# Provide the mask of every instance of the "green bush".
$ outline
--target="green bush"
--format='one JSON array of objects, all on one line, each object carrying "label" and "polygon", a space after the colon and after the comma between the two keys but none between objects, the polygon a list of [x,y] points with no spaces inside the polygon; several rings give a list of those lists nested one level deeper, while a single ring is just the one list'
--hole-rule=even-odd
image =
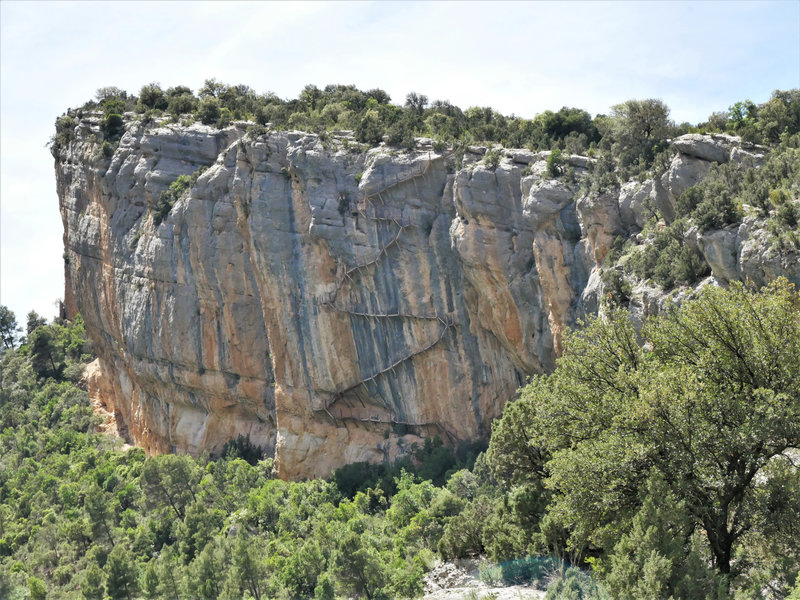
[{"label": "green bush", "polygon": [[153,215],[154,222],[156,226],[162,222],[170,212],[177,201],[187,196],[190,190],[200,176],[206,169],[206,167],[200,167],[191,175],[181,175],[165,190],[160,194],[159,199],[155,205]]},{"label": "green bush", "polygon": [[547,172],[550,177],[555,178],[559,176],[562,172],[564,162],[565,162],[560,149],[557,148],[552,150],[547,160],[546,165]]},{"label": "green bush", "polygon": [[737,223],[741,220],[741,213],[736,206],[730,194],[726,191],[720,191],[718,194],[707,196],[702,201],[695,210],[692,216],[699,229],[704,232],[713,229],[719,229],[727,225]]},{"label": "green bush", "polygon": [[485,154],[483,160],[486,165],[491,169],[495,169],[499,166],[501,158],[500,149],[489,149]]},{"label": "green bush", "polygon": [[144,107],[152,109],[163,110],[167,109],[168,105],[168,100],[163,91],[157,83],[151,83],[142,87],[139,93],[139,100]]},{"label": "green bush", "polygon": [[75,119],[70,115],[63,115],[56,120],[56,132],[50,141],[50,149],[51,153],[54,157],[58,157],[62,149],[66,147],[71,141],[75,139],[75,134],[74,130],[77,123]]},{"label": "green bush", "polygon": [[124,122],[121,115],[112,113],[107,116],[103,124],[103,132],[106,139],[111,142],[118,141],[124,132]]},{"label": "green bush", "polygon": [[500,566],[489,562],[484,562],[479,565],[478,572],[478,578],[488,586],[493,587],[501,585],[503,581],[503,574]]},{"label": "green bush", "polygon": [[643,247],[635,249],[630,255],[625,267],[627,271],[642,279],[652,279],[666,291],[678,285],[692,285],[710,273],[710,269],[701,254],[685,245],[685,235],[689,224],[683,219],[679,219],[668,227],[657,231],[650,242]]},{"label": "green bush", "polygon": [[377,110],[370,110],[362,117],[357,126],[354,133],[357,141],[364,143],[375,144],[379,144],[383,141],[384,129]]},{"label": "green bush", "polygon": [[775,217],[778,224],[786,228],[796,228],[798,224],[798,220],[800,217],[800,212],[795,204],[789,202],[785,202],[779,206],[776,211]]},{"label": "green bush", "polygon": [[56,120],[56,134],[61,142],[66,143],[74,139],[74,129],[77,123],[75,119],[70,115],[63,115]]},{"label": "green bush", "polygon": [[189,93],[184,93],[170,96],[168,101],[167,110],[170,113],[175,116],[179,116],[183,114],[189,114],[196,111],[198,104],[197,99]]},{"label": "green bush", "polygon": [[554,572],[559,568],[561,564],[559,560],[552,556],[539,556],[537,557],[531,557],[521,558],[504,562],[500,564],[501,573],[503,582],[507,585],[523,585],[541,581]]},{"label": "green bush", "polygon": [[215,124],[216,128],[222,129],[230,125],[233,119],[233,115],[231,111],[227,108],[223,107],[220,111],[219,117]]},{"label": "green bush", "polygon": [[196,117],[204,124],[209,125],[213,125],[220,119],[221,113],[221,106],[219,100],[213,97],[207,97],[200,101],[196,114]]},{"label": "green bush", "polygon": [[690,217],[699,204],[703,201],[704,197],[703,188],[700,186],[692,186],[683,192],[676,200],[676,216],[681,217]]},{"label": "green bush", "polygon": [[625,279],[622,271],[611,267],[610,269],[604,269],[601,273],[601,280],[603,284],[604,293],[607,299],[617,305],[624,306],[628,304],[632,290],[631,285]]},{"label": "green bush", "polygon": [[555,578],[553,582],[548,586],[545,600],[611,600],[610,596],[594,581],[590,575],[576,567],[570,567],[560,576]]}]

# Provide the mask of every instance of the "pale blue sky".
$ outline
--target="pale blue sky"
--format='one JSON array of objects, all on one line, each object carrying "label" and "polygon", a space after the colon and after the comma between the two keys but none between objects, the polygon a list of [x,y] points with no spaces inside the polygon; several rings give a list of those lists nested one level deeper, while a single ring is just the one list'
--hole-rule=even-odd
[{"label": "pale blue sky", "polygon": [[31,308],[51,318],[55,299],[63,297],[62,228],[58,211],[52,158],[45,147],[57,116],[93,97],[96,88],[113,84],[134,93],[153,80],[165,87],[184,83],[196,91],[207,77],[230,83],[246,83],[259,92],[272,91],[285,98],[296,97],[305,84],[352,83],[363,89],[382,87],[399,103],[410,90],[466,107],[480,105],[527,117],[566,105],[583,108],[594,114],[608,111],[611,105],[632,98],[661,98],[671,107],[674,120],[697,122],[739,100],[766,101],[774,89],[800,88],[800,1],[764,2],[531,2],[365,2],[345,3],[35,2],[0,1],[0,303],[10,306],[21,322]]}]

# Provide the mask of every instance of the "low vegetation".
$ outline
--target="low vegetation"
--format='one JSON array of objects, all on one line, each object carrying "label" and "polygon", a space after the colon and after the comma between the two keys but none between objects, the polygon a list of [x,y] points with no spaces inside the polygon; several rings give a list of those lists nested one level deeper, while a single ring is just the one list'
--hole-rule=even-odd
[{"label": "low vegetation", "polygon": [[138,449],[121,450],[116,439],[100,434],[79,375],[91,352],[80,320],[48,324],[32,312],[22,340],[12,313],[0,310],[4,346],[0,400],[0,596],[7,598],[382,598],[419,597],[424,574],[437,560],[486,554],[492,561],[480,572],[484,581],[549,585],[548,598],[760,598],[788,596],[800,573],[798,546],[800,515],[800,295],[782,279],[761,290],[708,288],[672,314],[648,320],[641,335],[646,344],[641,346],[625,312],[617,310],[570,335],[554,374],[533,378],[494,426],[488,452],[467,446],[455,454],[431,439],[405,465],[356,465],[339,470],[331,481],[289,482],[273,479],[272,463],[245,439],[233,440],[220,457],[161,456],[148,458]]}]

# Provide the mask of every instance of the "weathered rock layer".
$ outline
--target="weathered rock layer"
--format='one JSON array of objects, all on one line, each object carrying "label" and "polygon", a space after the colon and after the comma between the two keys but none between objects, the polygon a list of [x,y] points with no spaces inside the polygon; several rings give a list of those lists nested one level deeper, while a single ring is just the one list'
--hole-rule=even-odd
[{"label": "weathered rock layer", "polygon": [[[150,126],[131,121],[112,157],[101,152],[99,120],[89,115],[79,122],[74,139],[55,163],[64,226],[68,311],[82,314],[99,357],[91,388],[112,408],[129,438],[150,452],[214,452],[240,434],[274,454],[280,475],[292,478],[328,475],[335,467],[358,460],[382,460],[408,453],[412,442],[436,434],[448,443],[488,436],[490,423],[528,375],[552,369],[564,330],[580,316],[596,311],[602,291],[598,270],[615,236],[635,234],[643,226],[645,207],[654,202],[667,216],[680,188],[697,182],[711,160],[729,160],[737,145],[729,140],[682,140],[675,163],[663,179],[624,186],[621,194],[575,199],[578,185],[544,177],[546,155],[507,150],[496,168],[483,163],[479,147],[472,150],[457,169],[455,157],[422,140],[415,152],[397,153],[386,148],[363,149],[345,134],[327,138],[290,131],[248,136],[242,124],[219,130],[201,126]],[[719,279],[769,278],[788,269],[750,246],[752,223],[697,240]],[[154,216],[162,193],[181,175],[195,175],[195,182],[160,223]],[[574,156],[569,160],[579,179],[589,160]],[[800,269],[789,269],[791,279],[800,280]]]}]

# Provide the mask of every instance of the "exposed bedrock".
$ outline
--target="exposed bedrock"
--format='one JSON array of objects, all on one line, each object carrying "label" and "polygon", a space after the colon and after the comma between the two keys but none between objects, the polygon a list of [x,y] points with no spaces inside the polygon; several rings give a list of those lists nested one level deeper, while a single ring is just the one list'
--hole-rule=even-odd
[{"label": "exposed bedrock", "polygon": [[[130,123],[112,157],[103,154],[98,117],[83,117],[72,141],[55,164],[64,227],[68,311],[82,314],[99,357],[89,387],[113,411],[124,434],[150,452],[218,452],[227,441],[241,434],[274,455],[282,478],[325,476],[340,465],[360,460],[379,461],[409,453],[412,444],[435,434],[448,443],[489,436],[490,424],[528,375],[552,370],[565,330],[579,317],[596,311],[602,291],[598,270],[615,236],[639,232],[658,193],[667,204],[674,181],[683,185],[701,170],[678,165],[660,181],[624,187],[622,193],[579,197],[579,184],[545,178],[545,154],[508,150],[494,169],[480,160],[481,149],[472,149],[458,170],[453,156],[422,140],[417,151],[401,153],[382,147],[365,150],[349,138],[278,131],[252,138],[241,123],[220,131],[197,124],[187,127]],[[718,274],[728,280],[758,272],[765,281],[786,269],[752,246],[753,228],[744,223],[737,232],[719,232],[696,241]],[[183,174],[194,179],[161,222],[157,217],[162,193]],[[681,155],[705,162],[717,156],[705,146],[692,155],[681,148]],[[579,180],[590,161],[583,157],[570,158]]]}]

